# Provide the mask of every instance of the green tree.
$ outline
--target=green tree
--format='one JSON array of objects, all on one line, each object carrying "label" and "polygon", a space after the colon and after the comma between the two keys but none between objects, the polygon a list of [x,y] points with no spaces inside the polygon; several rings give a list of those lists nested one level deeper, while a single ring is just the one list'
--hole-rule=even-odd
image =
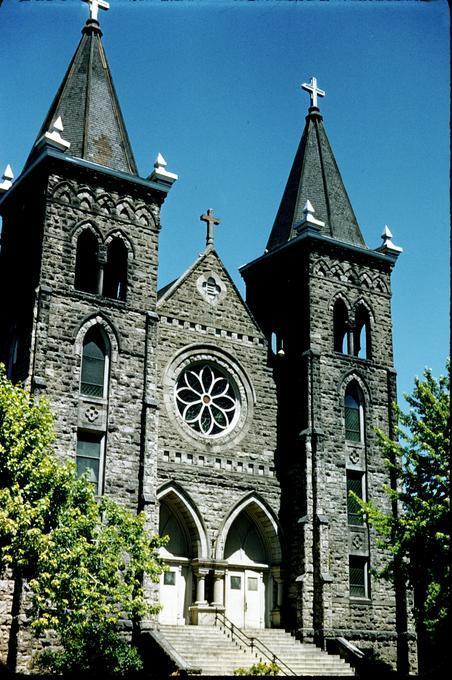
[{"label": "green tree", "polygon": [[[134,515],[108,498],[96,499],[93,488],[85,478],[77,478],[74,463],[60,463],[53,451],[54,438],[51,412],[45,400],[33,400],[27,390],[11,384],[0,366],[0,572],[9,572],[15,580],[13,615],[20,612],[24,578],[31,589],[31,624],[37,635],[54,629],[63,647],[59,652],[47,652],[40,660],[41,666],[60,671],[119,673],[141,667],[138,652],[121,638],[118,625],[121,618],[135,620],[157,609],[146,604],[142,585],[143,575],[156,582],[163,567],[156,553],[163,540],[146,532],[144,514]],[[8,664],[14,668],[17,649],[17,625],[11,628]]]},{"label": "green tree", "polygon": [[397,565],[413,593],[414,603],[414,616],[418,640],[418,650],[420,671],[432,670],[433,660],[445,659],[446,635],[450,597],[450,568],[449,564],[450,546],[450,496],[449,492],[450,414],[449,374],[436,380],[428,368],[421,379],[416,377],[413,393],[405,396],[409,409],[407,414],[397,408],[398,424],[397,430],[398,441],[393,440],[381,431],[377,433],[393,482],[386,490],[398,511],[390,515],[383,512],[371,502],[361,504],[370,524],[378,533],[380,542],[392,553],[393,559],[381,575],[393,579]]}]

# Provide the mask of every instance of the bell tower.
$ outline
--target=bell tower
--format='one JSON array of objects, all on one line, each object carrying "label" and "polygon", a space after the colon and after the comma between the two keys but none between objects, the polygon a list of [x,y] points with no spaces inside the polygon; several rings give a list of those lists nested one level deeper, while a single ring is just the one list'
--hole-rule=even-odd
[{"label": "bell tower", "polygon": [[349,492],[390,508],[382,485],[391,483],[376,440],[375,427],[393,435],[394,421],[392,405],[397,396],[393,361],[390,275],[401,249],[392,243],[390,232],[384,230],[382,247],[372,250],[366,246],[324,128],[317,98],[325,96],[314,78],[302,86],[311,96],[306,123],[264,255],[240,269],[246,283],[248,305],[267,336],[278,396],[278,433],[277,468],[282,490],[281,517],[288,546],[287,573],[285,588],[285,623],[296,628],[303,639],[324,643],[327,638],[343,637],[360,645],[382,639],[388,656],[400,660],[405,651],[396,631],[406,630],[398,597],[388,584],[372,577],[372,569],[381,569],[385,560]]},{"label": "bell tower", "polygon": [[62,456],[74,457],[80,472],[86,471],[98,494],[107,493],[134,510],[152,501],[155,470],[156,413],[154,363],[156,347],[156,283],[160,208],[176,176],[165,169],[166,163],[160,154],[148,179],[139,177],[102,42],[102,31],[96,14],[109,5],[102,0],[89,0],[90,12],[78,46],[19,178],[0,197],[0,209],[3,219],[1,262],[2,291],[1,310],[2,326],[0,360],[4,361],[13,380],[28,382],[33,392],[46,393],[56,417],[57,447]]}]

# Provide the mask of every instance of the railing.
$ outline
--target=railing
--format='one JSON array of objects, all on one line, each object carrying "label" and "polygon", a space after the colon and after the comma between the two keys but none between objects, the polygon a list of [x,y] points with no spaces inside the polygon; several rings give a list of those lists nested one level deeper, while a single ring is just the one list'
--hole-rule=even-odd
[{"label": "railing", "polygon": [[278,666],[283,675],[290,676],[296,676],[297,674],[282,660],[275,654],[258,638],[253,636],[249,636],[231,621],[226,617],[224,613],[216,609],[215,612],[215,625],[217,625],[217,620],[227,630],[231,633],[231,639],[234,640],[234,636],[241,643],[250,648],[252,652],[256,651],[266,658],[266,660]]}]

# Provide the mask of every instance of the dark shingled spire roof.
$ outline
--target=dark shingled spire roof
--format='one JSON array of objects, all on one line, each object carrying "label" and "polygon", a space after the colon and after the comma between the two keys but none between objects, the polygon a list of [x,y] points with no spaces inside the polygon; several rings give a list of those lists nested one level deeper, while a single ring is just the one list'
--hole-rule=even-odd
[{"label": "dark shingled spire roof", "polygon": [[294,227],[303,220],[303,209],[308,199],[315,209],[315,218],[324,222],[326,226],[320,227],[320,232],[326,236],[357,246],[366,247],[325,131],[319,109],[311,105],[306,120],[306,125],[293,164],[267,246],[270,251],[295,237],[297,233]]},{"label": "dark shingled spire roof", "polygon": [[102,33],[97,20],[89,19],[82,31],[82,38],[40,131],[37,140],[48,130],[57,117],[61,116],[64,128],[63,138],[71,143],[68,155],[94,162],[122,172],[137,175],[137,169],[101,40]]}]

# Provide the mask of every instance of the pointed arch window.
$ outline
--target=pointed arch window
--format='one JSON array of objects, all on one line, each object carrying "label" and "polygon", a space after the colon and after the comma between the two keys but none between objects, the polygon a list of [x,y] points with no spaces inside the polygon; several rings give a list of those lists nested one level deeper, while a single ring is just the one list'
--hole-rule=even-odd
[{"label": "pointed arch window", "polygon": [[338,299],[335,303],[333,312],[334,346],[334,351],[344,354],[350,354],[350,346],[349,323],[347,307],[342,299]]},{"label": "pointed arch window", "polygon": [[357,310],[355,316],[355,326],[354,349],[355,356],[366,359],[371,359],[371,344],[370,323],[369,312],[364,306],[360,305]]},{"label": "pointed arch window", "polygon": [[94,234],[90,229],[85,229],[79,236],[77,242],[75,273],[75,288],[85,292],[94,293],[98,293],[98,244],[97,239]]},{"label": "pointed arch window", "polygon": [[364,404],[361,390],[356,382],[351,382],[346,389],[344,403],[345,429],[345,437],[347,441],[356,442],[362,442],[364,439]]},{"label": "pointed arch window", "polygon": [[127,271],[128,253],[127,248],[123,240],[117,237],[112,239],[108,246],[107,255],[107,260],[105,269],[103,291],[103,295],[110,298],[118,300],[126,300],[127,276]]},{"label": "pointed arch window", "polygon": [[82,395],[101,398],[106,396],[108,379],[109,357],[109,342],[103,330],[98,327],[94,327],[86,334],[84,342],[82,358],[80,391]]}]

